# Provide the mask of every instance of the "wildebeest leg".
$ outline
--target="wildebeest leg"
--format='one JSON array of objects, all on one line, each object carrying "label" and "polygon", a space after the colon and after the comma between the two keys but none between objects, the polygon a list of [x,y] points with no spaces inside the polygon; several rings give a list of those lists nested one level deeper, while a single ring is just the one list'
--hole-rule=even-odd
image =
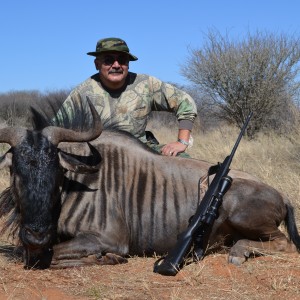
[{"label": "wildebeest leg", "polygon": [[123,257],[116,254],[108,253],[102,255],[103,249],[110,249],[110,252],[114,250],[111,245],[105,245],[99,237],[93,234],[85,233],[79,233],[76,237],[69,241],[64,242],[54,246],[54,253],[53,258],[51,264],[51,268],[63,268],[80,266],[97,264],[102,265],[108,264],[111,265],[115,264],[126,263],[127,259]]},{"label": "wildebeest leg", "polygon": [[255,241],[244,239],[237,241],[235,245],[231,248],[229,253],[228,262],[236,265],[240,265],[246,261],[250,256],[259,256],[276,252],[293,252],[297,251],[295,246],[290,242],[287,239],[283,233],[282,236],[277,238],[273,240],[265,241]]},{"label": "wildebeest leg", "polygon": [[121,256],[115,254],[109,253],[104,254],[106,255],[90,255],[86,257],[82,257],[77,259],[69,259],[53,260],[51,264],[50,268],[57,269],[67,268],[72,267],[77,267],[91,265],[114,265],[118,264],[127,263],[128,261],[127,259]]}]

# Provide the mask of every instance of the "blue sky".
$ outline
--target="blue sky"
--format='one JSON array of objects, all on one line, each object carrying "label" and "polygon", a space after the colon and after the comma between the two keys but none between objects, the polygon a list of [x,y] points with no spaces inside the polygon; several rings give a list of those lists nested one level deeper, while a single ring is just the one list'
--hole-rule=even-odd
[{"label": "blue sky", "polygon": [[38,0],[11,0],[0,2],[0,35],[1,39],[0,74],[0,93],[12,91],[27,90],[37,90],[43,92],[72,88],[96,72],[92,57],[85,54],[90,51],[94,51],[98,39],[113,36],[125,39],[132,53],[140,59],[130,64],[130,70],[139,73],[144,73],[155,76],[165,81],[181,84],[189,84],[180,74],[180,65],[184,63],[188,56],[188,48],[200,48],[203,43],[205,34],[209,29],[214,28],[225,34],[227,30],[233,38],[242,35],[248,31],[265,30],[278,33],[298,34],[300,25],[300,0],[294,0],[214,0],[184,0],[156,0],[148,1],[138,0],[116,1],[91,0],[87,1],[65,0],[52,0],[48,1]]}]

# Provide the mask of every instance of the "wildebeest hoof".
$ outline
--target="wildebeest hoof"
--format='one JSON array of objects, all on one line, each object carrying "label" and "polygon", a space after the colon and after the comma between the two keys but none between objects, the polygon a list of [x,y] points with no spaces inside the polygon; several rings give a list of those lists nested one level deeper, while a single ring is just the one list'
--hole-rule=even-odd
[{"label": "wildebeest hoof", "polygon": [[127,259],[121,256],[111,253],[107,253],[104,255],[99,257],[99,259],[97,256],[97,264],[104,265],[114,265],[118,264],[127,263],[128,261]]},{"label": "wildebeest hoof", "polygon": [[246,261],[246,257],[241,257],[233,256],[229,255],[228,259],[228,263],[231,263],[237,266],[239,266]]}]

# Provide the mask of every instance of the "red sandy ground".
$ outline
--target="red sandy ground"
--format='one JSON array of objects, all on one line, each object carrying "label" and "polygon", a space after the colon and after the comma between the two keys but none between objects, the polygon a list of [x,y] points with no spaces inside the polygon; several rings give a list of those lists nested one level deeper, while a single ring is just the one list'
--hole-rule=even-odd
[{"label": "red sandy ground", "polygon": [[300,299],[300,256],[296,254],[267,256],[251,259],[239,267],[227,264],[227,256],[223,254],[210,255],[200,262],[188,265],[174,277],[168,277],[153,273],[153,265],[156,258],[130,258],[127,264],[112,266],[97,266],[76,268],[60,270],[24,270],[21,261],[10,260],[2,254],[0,265],[0,299],[15,299],[46,300],[58,299],[62,300],[81,299],[106,299],[165,300],[169,299],[173,300],[214,299]]}]

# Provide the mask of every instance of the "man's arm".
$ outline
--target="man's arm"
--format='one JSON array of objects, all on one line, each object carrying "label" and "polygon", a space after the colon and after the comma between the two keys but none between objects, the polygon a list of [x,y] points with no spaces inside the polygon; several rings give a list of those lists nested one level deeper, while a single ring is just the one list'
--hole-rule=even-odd
[{"label": "man's arm", "polygon": [[175,86],[168,83],[163,82],[154,77],[150,77],[149,86],[151,87],[153,95],[153,109],[159,111],[168,111],[174,113],[179,123],[178,133],[178,137],[176,141],[166,144],[161,150],[163,155],[174,156],[181,152],[184,152],[188,146],[190,136],[193,126],[194,121],[197,116],[197,109],[196,104],[192,97],[186,92],[180,89]]}]

